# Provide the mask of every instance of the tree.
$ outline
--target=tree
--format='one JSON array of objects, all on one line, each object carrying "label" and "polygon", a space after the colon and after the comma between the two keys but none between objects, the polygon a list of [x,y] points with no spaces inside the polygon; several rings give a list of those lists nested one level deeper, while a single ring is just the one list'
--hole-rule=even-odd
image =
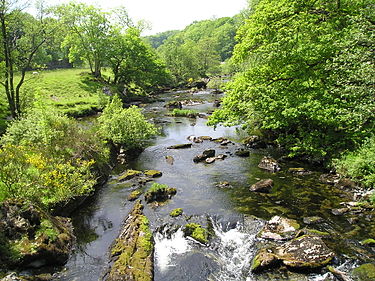
[{"label": "tree", "polygon": [[108,19],[108,15],[95,7],[80,3],[71,2],[67,4],[64,4],[55,8],[55,14],[59,16],[61,22],[64,24],[67,31],[65,38],[62,45],[69,48],[69,58],[71,62],[82,60],[87,62],[93,75],[96,77],[101,77],[101,69],[106,58],[106,52],[109,45],[109,37],[110,25]]},{"label": "tree", "polygon": [[[25,81],[26,71],[30,69],[33,65],[36,54],[40,50],[42,45],[46,42],[54,27],[46,25],[44,19],[42,12],[37,19],[29,14],[21,12],[24,4],[22,1],[12,0],[14,1],[0,0],[0,26],[1,30],[0,34],[1,38],[1,68],[2,70],[0,83],[4,86],[10,111],[13,118],[16,118],[21,113],[20,90]],[[20,75],[16,82],[15,75],[19,73]]]},{"label": "tree", "polygon": [[374,34],[374,5],[369,1],[342,1],[284,0],[280,1],[270,0],[260,0],[247,21],[240,29],[237,36],[239,41],[234,50],[234,59],[238,65],[242,65],[244,70],[238,74],[229,87],[229,92],[223,103],[224,107],[212,116],[210,123],[244,123],[250,128],[257,128],[274,137],[278,143],[287,148],[291,156],[298,155],[306,155],[320,159],[326,159],[346,149],[358,146],[370,133],[375,126],[374,113],[375,104],[374,93]]}]

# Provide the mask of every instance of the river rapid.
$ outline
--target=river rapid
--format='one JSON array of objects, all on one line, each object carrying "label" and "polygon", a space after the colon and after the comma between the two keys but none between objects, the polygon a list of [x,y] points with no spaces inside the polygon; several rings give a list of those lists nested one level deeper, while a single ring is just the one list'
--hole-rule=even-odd
[{"label": "river rapid", "polygon": [[[246,134],[239,127],[206,127],[206,117],[190,118],[167,116],[168,110],[164,106],[167,101],[176,99],[197,101],[183,108],[194,109],[205,114],[213,110],[213,102],[223,96],[206,91],[192,93],[180,91],[162,94],[161,101],[144,106],[144,111],[147,117],[160,127],[162,133],[151,141],[148,146],[134,161],[117,167],[107,183],[81,208],[74,213],[73,222],[77,239],[77,246],[62,272],[55,274],[55,280],[75,280],[79,281],[100,280],[108,264],[108,255],[109,247],[119,233],[123,221],[131,209],[134,203],[127,200],[128,195],[135,189],[117,181],[118,176],[127,169],[145,170],[150,169],[162,171],[163,176],[154,181],[177,188],[177,194],[165,204],[160,206],[146,205],[144,211],[149,218],[155,241],[154,274],[154,281],[198,281],[203,280],[224,281],[283,280],[335,280],[325,268],[310,273],[292,272],[284,268],[274,269],[255,275],[250,272],[251,261],[260,246],[257,234],[267,220],[276,215],[295,219],[303,226],[303,217],[320,216],[325,220],[316,230],[329,232],[332,236],[325,242],[337,255],[334,261],[335,267],[347,273],[357,264],[374,260],[374,249],[362,247],[359,240],[367,238],[369,231],[374,231],[373,225],[364,218],[351,225],[346,217],[335,216],[330,212],[334,208],[341,208],[340,202],[350,201],[350,196],[333,186],[323,184],[318,180],[321,172],[314,168],[312,175],[298,176],[288,173],[289,167],[303,167],[309,170],[313,169],[301,163],[293,162],[283,163],[281,172],[269,173],[258,168],[258,164],[262,157],[270,155],[277,159],[283,154],[274,148],[251,150],[248,158],[237,157],[233,152],[242,147],[241,141]],[[208,245],[204,245],[188,237],[184,237],[182,230],[175,227],[187,219],[191,219],[208,226],[214,234]],[[226,146],[210,141],[194,143],[191,148],[175,150],[167,149],[170,145],[186,143],[189,135],[201,136],[224,137],[234,142]],[[193,157],[210,148],[215,149],[217,154],[226,154],[228,158],[211,164],[192,162]],[[275,184],[270,194],[250,192],[249,186],[261,179],[272,178]],[[182,218],[171,218],[168,213],[175,208],[183,208],[184,214]],[[166,156],[173,156],[173,164],[166,161]],[[223,182],[228,182],[224,189],[219,184]]]}]

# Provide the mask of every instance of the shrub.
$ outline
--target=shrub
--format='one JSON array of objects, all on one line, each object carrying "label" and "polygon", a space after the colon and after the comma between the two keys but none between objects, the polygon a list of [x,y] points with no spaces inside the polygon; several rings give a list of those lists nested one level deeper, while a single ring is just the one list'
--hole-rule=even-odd
[{"label": "shrub", "polygon": [[177,117],[186,117],[193,118],[197,117],[198,113],[198,112],[194,110],[182,109],[174,109],[170,114],[170,116]]},{"label": "shrub", "polygon": [[[375,184],[375,136],[367,140],[358,150],[344,154],[341,158],[334,161],[334,164],[338,172],[355,180],[362,183],[366,187],[370,188],[374,188]],[[375,196],[372,197],[375,199]]]},{"label": "shrub", "polygon": [[99,124],[99,129],[101,134],[105,139],[114,143],[123,145],[128,149],[130,149],[142,147],[144,141],[157,133],[157,131],[154,125],[148,122],[142,114],[139,108],[133,106],[125,110],[119,97],[115,96],[109,104],[105,108],[102,115],[98,118]]}]

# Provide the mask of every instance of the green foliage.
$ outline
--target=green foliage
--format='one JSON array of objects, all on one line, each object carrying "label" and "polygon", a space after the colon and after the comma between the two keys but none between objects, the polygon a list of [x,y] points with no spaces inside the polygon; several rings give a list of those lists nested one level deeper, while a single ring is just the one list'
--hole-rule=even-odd
[{"label": "green foliage", "polygon": [[0,150],[0,201],[10,198],[20,198],[30,200],[48,208],[59,202],[68,200],[74,197],[88,194],[92,191],[97,177],[107,163],[109,152],[97,135],[83,129],[74,121],[50,108],[36,107],[28,112],[23,118],[13,122],[1,140],[3,146]]},{"label": "green foliage", "polygon": [[170,37],[174,35],[180,31],[177,30],[170,30],[172,31],[167,31],[159,33],[155,35],[147,36],[145,38],[151,45],[154,49],[156,49],[160,46]]},{"label": "green foliage", "polygon": [[371,16],[371,1],[354,2],[350,1],[339,1],[331,2],[306,0],[302,1],[290,0],[261,0],[245,24],[240,29],[237,36],[239,43],[234,50],[234,60],[242,70],[228,86],[228,93],[223,102],[223,109],[216,111],[210,119],[210,124],[222,123],[227,124],[242,123],[253,129],[259,129],[277,138],[277,142],[286,148],[291,156],[306,155],[319,159],[326,159],[338,154],[345,149],[355,147],[369,135],[374,126],[374,117],[373,110],[375,106],[374,91],[374,55],[373,51],[374,33],[370,32],[374,26]]},{"label": "green foliage", "polygon": [[198,113],[196,110],[180,109],[173,109],[173,111],[168,115],[175,117],[188,117],[193,118],[197,117]]},{"label": "green foliage", "polygon": [[191,78],[195,79],[216,74],[220,72],[220,62],[225,60],[231,56],[235,42],[234,38],[237,25],[236,19],[232,18],[221,18],[219,19],[202,21],[193,23],[184,30],[174,34],[166,39],[163,44],[158,47],[158,52],[164,59],[176,82],[185,82]]},{"label": "green foliage", "polygon": [[169,75],[166,70],[165,66],[152,48],[141,39],[139,30],[135,28],[129,28],[124,31],[120,28],[113,27],[110,39],[111,48],[108,53],[109,61],[112,70],[114,74],[114,83],[124,85],[127,90],[134,92],[131,88],[135,86],[147,91],[158,85],[166,85],[170,79]]},{"label": "green foliage", "polygon": [[349,177],[363,184],[363,186],[370,188],[375,188],[375,137],[372,137],[365,142],[360,148],[355,151],[344,154],[341,158],[334,161],[334,165],[339,173]]},{"label": "green foliage", "polygon": [[142,114],[140,109],[134,106],[127,109],[124,109],[121,101],[118,96],[114,96],[111,102],[107,105],[102,114],[98,119],[101,134],[106,139],[116,144],[122,144],[128,149],[138,148],[142,146],[146,140],[157,133],[157,131],[153,124],[149,123]]}]

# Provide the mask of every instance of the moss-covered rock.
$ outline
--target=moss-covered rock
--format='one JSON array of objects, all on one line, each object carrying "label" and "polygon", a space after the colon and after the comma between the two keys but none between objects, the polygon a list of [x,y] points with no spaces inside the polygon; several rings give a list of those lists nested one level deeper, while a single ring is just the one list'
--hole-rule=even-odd
[{"label": "moss-covered rock", "polygon": [[152,234],[149,227],[149,222],[146,216],[143,215],[143,205],[138,201],[131,212],[124,221],[124,224],[120,234],[111,248],[110,253],[110,262],[112,265],[104,277],[108,281],[128,280],[149,281],[153,280],[153,258],[154,244]]},{"label": "moss-covered rock", "polygon": [[137,199],[142,195],[142,191],[140,190],[136,190],[132,192],[131,192],[128,197],[128,200],[131,201],[135,201]]},{"label": "moss-covered rock", "polygon": [[177,193],[177,190],[174,188],[168,187],[168,185],[156,183],[153,183],[149,190],[145,193],[145,200],[147,203],[151,203],[157,201],[157,202],[161,202],[165,201],[169,199]]},{"label": "moss-covered rock", "polygon": [[250,191],[257,192],[267,193],[271,191],[272,188],[274,183],[272,179],[267,179],[259,181],[258,182],[252,185],[251,184]]},{"label": "moss-covered rock", "polygon": [[356,281],[374,281],[375,279],[375,264],[373,263],[367,263],[369,264],[364,264],[356,268],[352,271],[353,276],[355,280]]},{"label": "moss-covered rock", "polygon": [[267,269],[278,264],[281,260],[274,254],[272,249],[268,248],[264,248],[259,251],[258,252],[252,260],[251,269],[252,272],[259,272],[263,270]]},{"label": "moss-covered rock", "polygon": [[276,248],[276,254],[279,259],[281,259],[286,266],[294,268],[307,268],[311,269],[321,267],[326,265],[331,262],[331,261],[335,255],[325,244],[320,237],[311,235],[304,235],[284,244],[285,245]]},{"label": "moss-covered rock", "polygon": [[262,159],[258,165],[259,168],[272,172],[277,172],[281,170],[281,168],[279,164],[276,160],[271,157],[266,157],[266,156],[262,158]]},{"label": "moss-covered rock", "polygon": [[157,170],[148,170],[144,171],[145,176],[153,178],[161,177],[162,176],[162,172]]},{"label": "moss-covered rock", "polygon": [[119,176],[118,180],[121,181],[129,180],[137,176],[141,176],[142,174],[142,172],[141,171],[133,170],[127,170],[127,171],[123,173],[123,174]]},{"label": "moss-covered rock", "polygon": [[71,223],[68,218],[50,216],[49,214],[29,202],[12,200],[0,203],[0,263],[11,266],[29,266],[37,267],[45,265],[63,265],[68,259],[74,241],[74,237]]},{"label": "moss-covered rock", "polygon": [[310,216],[312,217],[307,217],[303,218],[303,222],[308,225],[318,224],[323,222],[324,221],[323,218],[322,218],[318,216]]},{"label": "moss-covered rock", "polygon": [[274,216],[266,224],[258,235],[260,237],[265,239],[276,240],[286,240],[295,237],[295,236],[297,232],[300,228],[300,226],[296,220],[290,219],[278,216]]},{"label": "moss-covered rock", "polygon": [[208,243],[209,234],[207,230],[200,225],[195,223],[188,223],[190,224],[186,224],[183,231],[184,231],[185,236],[189,236],[194,239],[204,244]]},{"label": "moss-covered rock", "polygon": [[178,208],[176,209],[175,209],[170,212],[170,216],[173,217],[177,217],[183,214],[183,210],[182,208]]}]

